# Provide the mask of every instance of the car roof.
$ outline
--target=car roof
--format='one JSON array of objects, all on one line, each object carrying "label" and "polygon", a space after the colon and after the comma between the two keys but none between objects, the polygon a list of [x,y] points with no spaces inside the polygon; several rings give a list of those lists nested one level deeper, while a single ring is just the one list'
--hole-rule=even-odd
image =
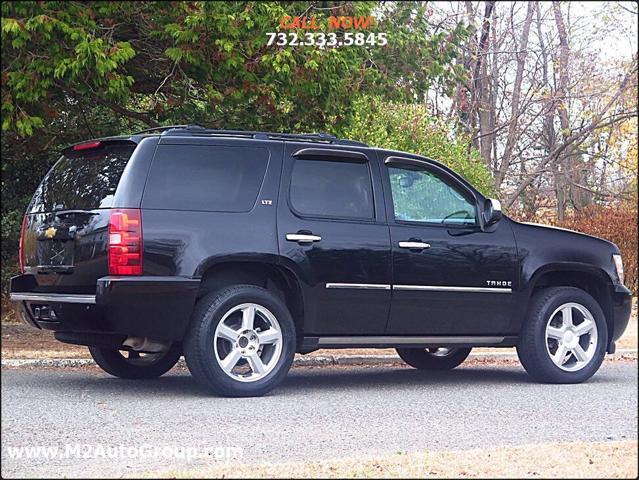
[{"label": "car roof", "polygon": [[366,149],[373,149],[381,153],[421,160],[435,165],[463,180],[461,176],[440,162],[426,156],[413,153],[372,147],[365,143],[347,139],[341,139],[333,135],[324,133],[311,133],[295,134],[274,132],[210,129],[197,125],[169,125],[147,129],[128,135],[104,137],[84,141],[67,147],[63,151],[70,149],[75,145],[99,141],[107,142],[114,141],[128,141],[139,143],[142,139],[153,136],[165,137],[198,138],[233,138],[250,140],[299,142],[305,144],[312,143],[318,146],[345,146]]},{"label": "car roof", "polygon": [[309,133],[297,134],[274,132],[235,130],[210,129],[197,125],[170,125],[147,129],[128,135],[104,137],[87,140],[68,146],[63,150],[68,150],[75,145],[98,141],[131,141],[138,143],[144,138],[151,136],[172,137],[187,137],[230,138],[262,140],[281,141],[295,141],[329,145],[352,146],[370,148],[366,143],[345,139],[341,139],[333,135],[325,133]]},{"label": "car roof", "polygon": [[175,136],[186,137],[225,137],[264,140],[278,140],[283,141],[290,140],[295,141],[314,142],[323,144],[346,145],[368,147],[366,143],[345,139],[341,139],[333,135],[325,133],[305,133],[297,134],[277,132],[238,130],[210,129],[197,125],[170,125],[148,129],[137,132],[126,138],[150,136],[151,135],[160,135],[163,137]]}]

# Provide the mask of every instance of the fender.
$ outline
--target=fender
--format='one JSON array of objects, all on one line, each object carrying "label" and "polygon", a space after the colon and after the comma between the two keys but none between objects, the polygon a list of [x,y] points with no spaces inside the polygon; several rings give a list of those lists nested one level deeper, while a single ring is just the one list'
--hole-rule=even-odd
[{"label": "fender", "polygon": [[202,260],[197,267],[192,277],[201,279],[206,271],[218,265],[226,263],[240,263],[267,264],[272,266],[276,266],[280,264],[280,256],[276,254],[264,253],[239,253],[235,254],[223,254],[210,256]]},{"label": "fender", "polygon": [[611,285],[615,282],[606,271],[594,265],[577,262],[565,261],[563,262],[556,262],[545,264],[536,269],[531,275],[526,275],[526,271],[522,271],[521,286],[522,292],[527,293],[529,298],[540,277],[549,272],[582,272],[592,274],[599,278],[605,285]]},{"label": "fender", "polygon": [[522,315],[518,318],[519,324],[516,329],[519,330],[525,319],[525,315],[528,309],[533,292],[544,275],[555,273],[564,273],[570,275],[577,275],[581,277],[584,284],[593,284],[587,277],[595,278],[602,288],[597,299],[603,311],[610,329],[612,328],[613,320],[613,314],[610,293],[614,283],[606,271],[596,266],[579,262],[552,262],[554,263],[545,264],[536,269],[531,275],[523,279],[518,301],[522,307],[520,311]]}]

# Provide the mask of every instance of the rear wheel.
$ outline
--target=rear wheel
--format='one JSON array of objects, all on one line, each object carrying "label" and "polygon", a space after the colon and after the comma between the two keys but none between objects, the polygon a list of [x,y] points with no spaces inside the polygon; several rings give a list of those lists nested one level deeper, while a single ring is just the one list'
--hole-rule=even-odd
[{"label": "rear wheel", "polygon": [[129,379],[147,379],[159,377],[170,370],[177,362],[181,355],[181,348],[179,343],[173,343],[167,352],[151,353],[144,353],[132,351],[123,351],[115,349],[104,348],[96,346],[89,346],[89,351],[95,362],[106,372],[117,377]]},{"label": "rear wheel", "polygon": [[526,321],[521,331],[517,349],[520,360],[526,370],[535,380],[551,383],[578,383],[587,380],[598,370],[604,359],[608,336],[606,323],[603,312],[596,300],[585,291],[571,287],[553,287],[541,290],[532,297]]},{"label": "rear wheel", "polygon": [[408,364],[417,369],[430,370],[449,370],[454,368],[463,363],[470,353],[471,348],[448,348],[440,347],[438,348],[400,348],[396,349],[400,357]]},{"label": "rear wheel", "polygon": [[184,342],[184,349],[187,365],[196,381],[212,392],[220,395],[241,397],[263,395],[275,387],[285,378],[292,363],[295,350],[295,330],[292,318],[285,304],[273,293],[263,288],[251,285],[238,285],[210,294],[199,301],[193,314],[190,327]]}]

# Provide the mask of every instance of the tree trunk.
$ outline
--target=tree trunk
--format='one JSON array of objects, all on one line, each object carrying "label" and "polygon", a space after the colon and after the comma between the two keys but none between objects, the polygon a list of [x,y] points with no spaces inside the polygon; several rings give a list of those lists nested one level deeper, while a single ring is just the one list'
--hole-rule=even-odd
[{"label": "tree trunk", "polygon": [[498,192],[510,166],[513,150],[518,140],[519,133],[518,124],[519,126],[520,105],[521,89],[527,54],[529,33],[535,7],[535,2],[529,2],[527,8],[527,12],[516,57],[517,66],[515,79],[512,93],[510,122],[508,132],[504,153],[499,170],[495,178],[495,186]]},{"label": "tree trunk", "polygon": [[[560,5],[558,1],[553,1],[552,6],[559,37],[559,84],[556,90],[556,96],[558,101],[557,108],[559,116],[561,132],[561,136],[564,142],[571,134],[568,110],[568,93],[567,89],[569,80],[568,75],[569,59],[570,53],[567,33],[561,11]],[[555,176],[555,186],[557,193],[557,215],[559,220],[564,220],[566,211],[566,194],[569,187],[569,177],[573,155],[573,147],[569,146],[557,157],[556,166],[552,169],[558,173]]]},{"label": "tree trunk", "polygon": [[[542,85],[546,93],[546,99],[543,106],[543,118],[541,142],[544,148],[544,153],[547,158],[553,152],[557,145],[557,137],[554,124],[557,102],[554,96],[554,89],[550,84],[548,74],[548,67],[549,55],[542,31],[541,8],[540,3],[536,1],[536,25],[542,62]],[[561,188],[557,188],[561,182],[557,180],[559,174],[556,168],[556,163],[551,164],[555,194],[555,198],[557,202],[563,204],[563,194]]]},{"label": "tree trunk", "polygon": [[[471,98],[472,92],[472,83],[473,79],[471,78],[468,84],[463,83],[457,86],[453,102],[453,110],[456,114],[460,125],[464,132],[474,137],[475,135],[475,122]],[[464,3],[469,24],[473,24],[475,16],[475,12],[471,1],[465,1]],[[469,55],[465,55],[462,62],[465,72],[473,72],[473,58]],[[472,35],[469,39],[466,48],[466,52],[475,52],[477,43],[476,36]],[[472,147],[479,148],[478,142],[473,138]]]},{"label": "tree trunk", "polygon": [[479,130],[479,145],[482,158],[485,164],[490,168],[492,147],[492,138],[490,134],[490,109],[488,87],[487,68],[488,44],[491,25],[490,20],[494,10],[495,1],[486,1],[480,39],[477,50],[476,59],[473,76],[472,104],[474,109],[477,114]]}]

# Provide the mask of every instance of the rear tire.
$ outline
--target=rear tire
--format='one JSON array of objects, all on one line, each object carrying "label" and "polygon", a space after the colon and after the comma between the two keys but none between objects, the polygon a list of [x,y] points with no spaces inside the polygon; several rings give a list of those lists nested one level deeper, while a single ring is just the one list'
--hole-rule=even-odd
[{"label": "rear tire", "polygon": [[415,368],[423,370],[432,370],[439,371],[450,370],[456,367],[465,361],[471,351],[471,348],[453,348],[449,349],[439,348],[396,348],[398,354],[406,363]]},{"label": "rear tire", "polygon": [[101,369],[110,374],[117,377],[127,379],[146,379],[157,378],[170,370],[177,362],[182,354],[180,344],[176,342],[171,345],[168,351],[164,352],[149,354],[139,354],[131,351],[127,352],[96,346],[89,346],[89,351],[94,360]]},{"label": "rear tire", "polygon": [[264,395],[282,382],[286,376],[294,358],[296,340],[294,323],[286,305],[273,293],[263,288],[251,285],[236,285],[210,294],[200,299],[193,313],[190,326],[184,341],[184,350],[187,366],[197,382],[212,393],[224,396],[243,397]]},{"label": "rear tire", "polygon": [[608,337],[607,324],[602,310],[596,300],[585,291],[572,287],[553,287],[542,289],[533,295],[525,322],[522,328],[517,346],[517,352],[522,365],[531,377],[537,381],[547,383],[580,383],[590,378],[600,367],[605,356]]}]

